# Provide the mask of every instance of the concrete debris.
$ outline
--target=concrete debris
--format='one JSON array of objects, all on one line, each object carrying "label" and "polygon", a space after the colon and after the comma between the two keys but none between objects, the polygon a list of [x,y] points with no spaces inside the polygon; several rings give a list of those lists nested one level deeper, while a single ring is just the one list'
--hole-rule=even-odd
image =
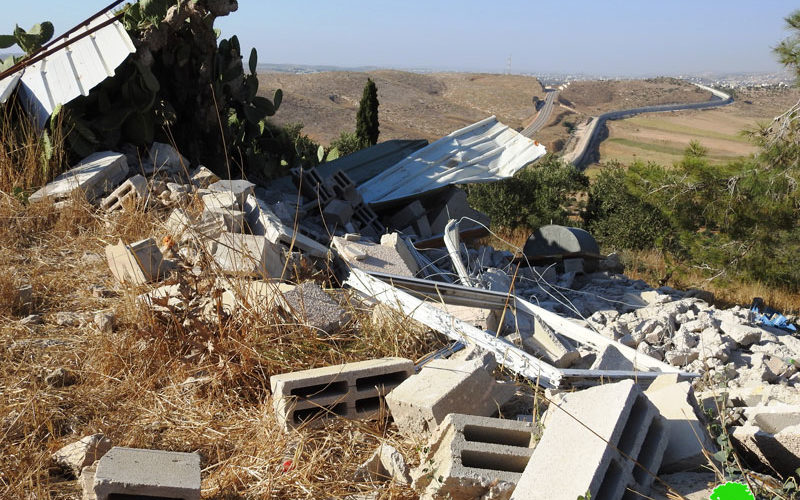
[{"label": "concrete debris", "polygon": [[259,277],[263,279],[280,278],[283,272],[283,259],[279,248],[272,243],[265,237],[246,234],[224,232],[220,235],[216,244],[216,249],[213,255],[214,260],[222,272],[235,275]]},{"label": "concrete debris", "polygon": [[402,433],[419,441],[426,441],[449,413],[462,413],[483,416],[491,416],[514,395],[515,385],[496,382],[481,360],[465,362],[454,360],[438,359],[426,364],[419,373],[407,379],[388,395],[386,400],[395,422]]},{"label": "concrete debris", "polygon": [[[97,500],[110,500],[114,498],[143,497],[168,498],[187,500],[199,500],[201,487],[200,456],[196,453],[188,453],[120,447],[113,447],[99,460],[91,482],[91,492]],[[84,494],[86,494],[86,485],[91,475],[89,469],[82,473],[84,477]]]},{"label": "concrete debris", "polygon": [[428,445],[418,468],[413,471],[414,488],[421,493],[422,499],[445,498],[460,500],[489,497],[499,499],[508,499],[521,476],[530,458],[540,433],[534,423],[453,413],[446,416]]},{"label": "concrete debris", "polygon": [[400,452],[395,448],[388,444],[382,443],[374,453],[367,461],[357,468],[355,475],[356,481],[374,481],[378,482],[389,481],[404,485],[411,484],[411,477],[404,458]]},{"label": "concrete debris", "polygon": [[204,166],[200,165],[189,173],[189,180],[196,188],[208,188],[212,184],[220,180],[218,176]]},{"label": "concrete debris", "polygon": [[190,166],[190,162],[178,152],[175,148],[168,144],[154,142],[149,150],[148,155],[142,166],[145,174],[159,173],[170,173],[187,172]]},{"label": "concrete debris", "polygon": [[112,273],[118,282],[133,285],[140,285],[157,280],[171,268],[171,264],[163,259],[163,255],[152,238],[147,238],[127,246],[121,239],[117,245],[108,245],[105,250],[107,262]]},{"label": "concrete debris", "polygon": [[65,201],[74,191],[79,190],[83,193],[88,201],[92,202],[110,191],[120,184],[128,174],[128,164],[125,156],[121,154],[112,152],[99,152],[88,156],[71,169],[61,174],[45,186],[32,194],[29,198],[30,203],[35,203],[47,199],[57,202]]},{"label": "concrete debris", "polygon": [[792,475],[800,465],[800,405],[776,405],[774,406],[759,406],[752,408],[745,408],[746,421],[744,425],[732,427],[731,437],[740,451],[743,451],[747,462],[751,468],[763,464],[770,470],[774,470],[785,477]]},{"label": "concrete debris", "polygon": [[98,330],[102,333],[113,333],[115,318],[113,314],[109,313],[98,312],[94,316],[93,321]]},{"label": "concrete debris", "polygon": [[372,360],[319,368],[271,376],[270,383],[274,406],[278,420],[286,430],[301,426],[320,425],[326,420],[337,417],[353,419],[373,419],[380,415],[385,406],[384,397],[390,393],[413,373],[414,367],[412,361],[402,358],[382,358]]},{"label": "concrete debris", "polygon": [[368,271],[375,271],[390,274],[413,277],[414,273],[402,256],[397,250],[395,245],[382,245],[363,240],[355,241],[349,241],[337,236],[332,239],[333,247],[337,252],[350,265]]},{"label": "concrete debris", "polygon": [[48,372],[44,377],[44,382],[49,386],[58,388],[71,386],[77,383],[78,379],[77,375],[72,370],[61,367],[59,367]]},{"label": "concrete debris", "polygon": [[281,303],[285,310],[303,324],[321,333],[334,334],[349,320],[349,314],[325,292],[319,285],[312,281],[307,281],[283,293]]},{"label": "concrete debris", "polygon": [[[516,500],[546,499],[557,500],[571,500],[591,494],[591,498],[621,499],[627,489],[646,495],[659,468],[669,439],[669,430],[653,405],[631,379],[563,395],[559,409],[551,406],[544,418],[544,431],[511,497]],[[543,489],[542,485],[558,485]]]},{"label": "concrete debris", "polygon": [[87,436],[75,442],[61,448],[52,455],[53,462],[68,474],[74,477],[79,477],[84,467],[90,466],[106,454],[112,447],[112,441],[101,433]]},{"label": "concrete debris", "polygon": [[138,173],[124,182],[101,202],[100,208],[109,212],[120,210],[124,208],[125,204],[135,204],[146,198],[148,188],[146,178]]}]

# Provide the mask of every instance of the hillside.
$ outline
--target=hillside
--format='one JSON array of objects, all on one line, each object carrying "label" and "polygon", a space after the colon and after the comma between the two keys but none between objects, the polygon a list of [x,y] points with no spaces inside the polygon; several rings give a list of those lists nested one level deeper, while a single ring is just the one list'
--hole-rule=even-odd
[{"label": "hillside", "polygon": [[404,138],[420,138],[434,140],[455,130],[493,114],[509,126],[520,127],[534,115],[533,96],[544,96],[543,88],[536,78],[516,75],[445,73],[421,74],[398,71],[381,70],[366,73],[356,72],[325,72],[309,74],[263,73],[259,75],[261,92],[269,97],[276,88],[282,88],[284,95],[283,102],[273,121],[279,124],[300,122],[305,125],[304,133],[324,145],[338,137],[341,131],[354,131],[356,113],[364,84],[369,76],[374,79],[378,88],[381,140]]}]

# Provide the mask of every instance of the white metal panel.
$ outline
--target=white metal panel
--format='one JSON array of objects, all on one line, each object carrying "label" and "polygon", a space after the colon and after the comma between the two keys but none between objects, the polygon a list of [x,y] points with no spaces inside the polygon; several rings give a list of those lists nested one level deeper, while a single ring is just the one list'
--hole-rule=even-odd
[{"label": "white metal panel", "polygon": [[[7,81],[18,80],[22,87],[21,96],[29,111],[37,123],[41,127],[59,104],[65,104],[81,95],[87,95],[91,89],[113,74],[115,69],[136,49],[123,26],[116,21],[44,58],[0,82],[0,89],[4,89]],[[69,35],[65,40],[71,40],[90,29],[113,18],[113,13],[107,12],[92,21],[88,26],[79,29]],[[1,96],[7,98],[6,91]],[[9,83],[12,88],[15,83]]]},{"label": "white metal panel", "polygon": [[448,135],[411,155],[360,186],[359,191],[367,203],[378,204],[411,197],[452,184],[488,182],[510,177],[523,167],[546,153],[545,147],[523,136],[500,122],[492,116]]},{"label": "white metal panel", "polygon": [[15,88],[18,82],[21,77],[21,73],[16,73],[0,81],[0,104],[4,103],[9,97]]}]

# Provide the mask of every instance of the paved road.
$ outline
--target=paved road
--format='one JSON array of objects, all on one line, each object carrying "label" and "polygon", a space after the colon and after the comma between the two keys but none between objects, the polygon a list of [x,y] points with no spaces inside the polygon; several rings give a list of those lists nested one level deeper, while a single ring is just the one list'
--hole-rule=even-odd
[{"label": "paved road", "polygon": [[558,90],[547,90],[544,103],[535,119],[530,125],[520,132],[523,135],[530,138],[543,127],[549,120],[551,114],[554,107],[554,103],[558,95]]},{"label": "paved road", "polygon": [[691,109],[703,109],[722,106],[732,103],[733,99],[730,95],[700,84],[693,84],[712,93],[711,100],[703,102],[684,104],[671,104],[643,107],[609,112],[596,117],[592,117],[588,123],[580,127],[576,133],[578,140],[576,146],[573,150],[562,157],[564,161],[579,167],[585,162],[588,153],[596,143],[596,137],[605,121],[625,118],[644,113],[675,111]]}]

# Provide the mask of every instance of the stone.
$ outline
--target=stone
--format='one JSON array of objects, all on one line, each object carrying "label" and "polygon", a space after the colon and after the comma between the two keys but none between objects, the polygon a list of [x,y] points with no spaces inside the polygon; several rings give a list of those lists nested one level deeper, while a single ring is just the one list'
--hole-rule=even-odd
[{"label": "stone", "polygon": [[749,346],[760,341],[762,329],[728,321],[723,321],[720,326],[723,333],[727,335],[739,345],[745,347]]},{"label": "stone", "polygon": [[608,370],[631,371],[635,370],[633,362],[628,359],[613,345],[607,345],[600,353],[591,367],[591,370]]},{"label": "stone", "polygon": [[32,194],[29,198],[30,203],[35,203],[47,199],[51,199],[57,202],[69,198],[74,191],[79,190],[84,194],[87,200],[91,202],[113,189],[123,181],[128,173],[128,165],[126,157],[121,154],[108,151],[94,153],[80,161],[76,166],[58,176],[45,186]]},{"label": "stone", "polygon": [[320,332],[328,334],[334,334],[350,319],[350,315],[323,290],[319,285],[312,281],[307,281],[289,291],[283,293],[281,302],[284,308],[300,322]]},{"label": "stone", "polygon": [[74,371],[61,367],[52,370],[45,375],[44,380],[47,385],[58,388],[71,386],[77,383],[78,378]]},{"label": "stone", "polygon": [[388,444],[382,443],[369,459],[363,464],[357,468],[355,475],[356,480],[383,481],[391,481],[403,485],[409,485],[411,482],[411,477],[404,458],[397,449]]},{"label": "stone", "polygon": [[682,367],[687,365],[698,359],[699,355],[698,351],[682,350],[670,350],[665,353],[664,358],[666,362],[674,366]]},{"label": "stone", "polygon": [[201,164],[200,166],[190,172],[189,177],[190,182],[195,186],[199,188],[208,188],[212,184],[220,180],[220,178],[210,170]]},{"label": "stone", "polygon": [[112,333],[114,326],[114,315],[109,313],[98,312],[94,316],[93,320],[99,331],[103,333]]},{"label": "stone", "polygon": [[127,496],[135,496],[165,498],[185,500],[199,500],[201,487],[200,456],[196,453],[187,453],[119,447],[113,447],[98,462],[93,481],[93,490],[98,500],[109,500],[116,497]]},{"label": "stone", "polygon": [[93,464],[112,448],[112,441],[100,433],[88,436],[77,441],[67,445],[55,452],[52,456],[52,461],[68,474],[74,477],[79,477],[83,468]]},{"label": "stone", "polygon": [[283,271],[283,260],[279,247],[269,241],[266,237],[253,235],[225,232],[219,236],[213,256],[215,262],[224,273],[241,276],[247,276],[260,277],[264,279],[275,278],[281,278]]},{"label": "stone", "polygon": [[144,176],[137,174],[124,182],[101,202],[100,208],[109,212],[123,209],[125,204],[138,202],[144,199],[147,194],[147,181]]}]

